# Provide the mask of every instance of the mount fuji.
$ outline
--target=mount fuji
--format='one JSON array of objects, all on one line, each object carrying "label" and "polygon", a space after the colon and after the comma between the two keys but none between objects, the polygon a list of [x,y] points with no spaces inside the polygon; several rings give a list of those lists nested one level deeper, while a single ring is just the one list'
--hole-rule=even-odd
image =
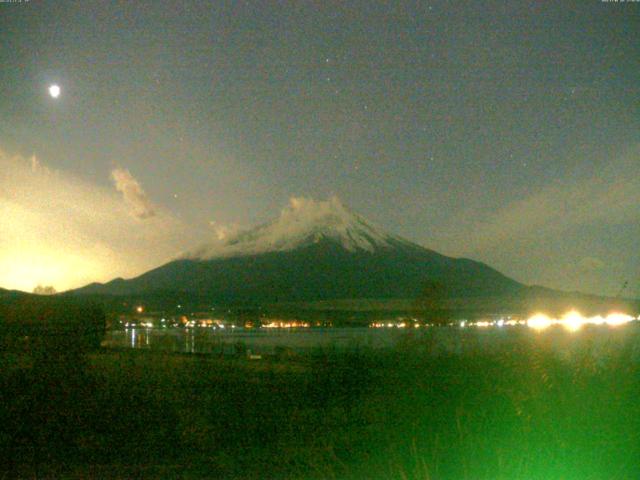
[{"label": "mount fuji", "polygon": [[252,229],[231,234],[220,229],[218,238],[180,256],[166,264],[130,280],[116,279],[105,284],[94,283],[73,292],[79,294],[142,296],[153,295],[192,296],[218,303],[268,303],[358,299],[414,299],[437,292],[438,296],[452,298],[513,296],[528,288],[482,263],[464,258],[451,258],[386,232],[351,211],[335,197],[323,202],[294,197],[274,221]]}]

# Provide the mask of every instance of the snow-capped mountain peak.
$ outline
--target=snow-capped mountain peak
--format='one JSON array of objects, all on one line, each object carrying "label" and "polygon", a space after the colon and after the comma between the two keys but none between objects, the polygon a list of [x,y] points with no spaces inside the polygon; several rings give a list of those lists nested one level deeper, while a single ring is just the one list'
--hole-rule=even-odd
[{"label": "snow-capped mountain peak", "polygon": [[226,231],[215,240],[183,255],[183,258],[206,260],[214,258],[250,255],[274,251],[286,251],[318,242],[323,239],[334,241],[349,251],[363,250],[371,252],[378,248],[390,247],[390,241],[394,237],[381,231],[362,218],[345,207],[336,196],[324,201],[318,201],[302,197],[291,197],[289,205],[282,210],[279,217],[273,221],[250,230],[230,234]]}]

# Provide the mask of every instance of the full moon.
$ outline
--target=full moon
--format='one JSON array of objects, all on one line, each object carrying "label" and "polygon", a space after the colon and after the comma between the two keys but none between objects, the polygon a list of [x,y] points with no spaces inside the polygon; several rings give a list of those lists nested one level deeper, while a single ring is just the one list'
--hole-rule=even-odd
[{"label": "full moon", "polygon": [[56,84],[52,84],[54,85],[49,86],[49,92],[50,96],[54,98],[58,98],[61,92],[61,91],[60,87]]}]

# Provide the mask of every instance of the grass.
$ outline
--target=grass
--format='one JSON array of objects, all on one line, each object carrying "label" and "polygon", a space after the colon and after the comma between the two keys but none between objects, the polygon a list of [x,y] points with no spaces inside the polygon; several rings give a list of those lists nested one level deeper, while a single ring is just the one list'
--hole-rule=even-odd
[{"label": "grass", "polygon": [[629,326],[624,339],[603,347],[595,341],[598,331],[586,331],[572,354],[552,348],[553,336],[534,341],[517,335],[497,350],[433,356],[428,342],[408,340],[396,349],[383,352],[363,350],[349,354],[326,350],[284,362],[254,362],[154,352],[102,352],[85,356],[55,352],[33,357],[4,354],[0,368],[0,458],[6,478],[199,478],[390,479],[631,479],[640,477],[640,364],[637,332]]}]

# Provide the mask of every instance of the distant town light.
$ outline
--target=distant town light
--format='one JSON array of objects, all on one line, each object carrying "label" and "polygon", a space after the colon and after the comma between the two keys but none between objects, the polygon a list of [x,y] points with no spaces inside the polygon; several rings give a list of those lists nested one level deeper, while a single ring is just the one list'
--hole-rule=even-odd
[{"label": "distant town light", "polygon": [[534,329],[539,330],[545,329],[552,325],[552,321],[547,315],[541,314],[537,314],[527,320],[527,326]]},{"label": "distant town light", "polygon": [[560,322],[564,328],[570,331],[576,331],[580,329],[586,321],[586,320],[581,314],[576,311],[570,311],[562,317]]},{"label": "distant town light", "polygon": [[626,314],[620,313],[611,313],[606,317],[605,321],[608,325],[615,326],[630,322],[635,319],[631,316]]},{"label": "distant town light", "polygon": [[568,312],[559,319],[554,319],[542,314],[537,314],[527,320],[526,323],[529,327],[539,330],[544,329],[552,325],[559,325],[572,332],[579,330],[584,324],[599,325],[605,324],[611,326],[617,326],[625,324],[635,320],[635,318],[627,314],[617,312],[611,313],[605,318],[599,315],[590,317],[586,317],[574,310]]}]

